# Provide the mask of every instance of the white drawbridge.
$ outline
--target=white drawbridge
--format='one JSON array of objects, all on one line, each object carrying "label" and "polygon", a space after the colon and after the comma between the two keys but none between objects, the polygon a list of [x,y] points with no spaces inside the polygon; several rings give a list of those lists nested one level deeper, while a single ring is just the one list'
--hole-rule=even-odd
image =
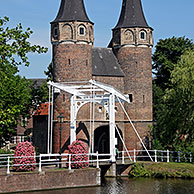
[{"label": "white drawbridge", "polygon": [[[69,82],[55,83],[50,81],[48,82],[49,90],[49,104],[51,103],[50,98],[52,102],[51,110],[49,110],[48,125],[48,148],[47,152],[52,154],[52,144],[53,122],[53,101],[54,91],[58,90],[58,92],[63,91],[67,92],[71,95],[71,99],[70,108],[71,109],[70,116],[71,120],[70,121],[70,144],[76,140],[76,120],[77,114],[81,107],[86,104],[90,102],[90,127],[89,132],[90,136],[94,135],[95,109],[95,104],[98,103],[105,107],[109,115],[109,127],[110,149],[111,161],[114,162],[116,161],[116,151],[117,139],[115,138],[116,130],[121,140],[130,160],[132,160],[128,152],[123,139],[115,123],[115,103],[118,102],[122,108],[136,134],[151,160],[153,160],[148,151],[142,140],[125,109],[122,102],[130,103],[129,96],[123,94],[112,86],[99,82],[92,80],[87,81],[77,82]],[[89,147],[89,153],[92,153],[94,149],[94,138],[90,138]],[[51,99],[50,93],[53,97]]]}]

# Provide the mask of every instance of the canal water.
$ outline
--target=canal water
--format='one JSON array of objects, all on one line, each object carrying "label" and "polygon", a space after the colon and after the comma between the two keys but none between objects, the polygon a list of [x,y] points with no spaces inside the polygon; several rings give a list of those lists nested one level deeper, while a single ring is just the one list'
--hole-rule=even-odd
[{"label": "canal water", "polygon": [[82,188],[72,189],[54,190],[50,191],[34,192],[28,192],[28,194],[194,194],[194,180],[172,179],[160,179],[140,178],[130,179],[126,178],[108,178],[104,179],[101,187]]}]

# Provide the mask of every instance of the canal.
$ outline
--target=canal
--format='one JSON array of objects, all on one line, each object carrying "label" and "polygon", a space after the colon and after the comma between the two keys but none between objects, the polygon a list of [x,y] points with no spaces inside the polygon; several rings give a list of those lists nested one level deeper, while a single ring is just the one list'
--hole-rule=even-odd
[{"label": "canal", "polygon": [[194,194],[194,180],[174,179],[160,179],[142,178],[130,179],[126,178],[108,178],[104,179],[101,187],[83,188],[70,189],[56,190],[49,191],[35,192],[28,192],[28,194]]}]

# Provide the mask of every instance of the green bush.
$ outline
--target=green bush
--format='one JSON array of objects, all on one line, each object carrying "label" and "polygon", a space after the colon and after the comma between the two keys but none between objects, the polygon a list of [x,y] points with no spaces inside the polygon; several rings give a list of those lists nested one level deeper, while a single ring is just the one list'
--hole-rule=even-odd
[{"label": "green bush", "polygon": [[0,149],[0,154],[14,154],[14,151],[2,149]]}]

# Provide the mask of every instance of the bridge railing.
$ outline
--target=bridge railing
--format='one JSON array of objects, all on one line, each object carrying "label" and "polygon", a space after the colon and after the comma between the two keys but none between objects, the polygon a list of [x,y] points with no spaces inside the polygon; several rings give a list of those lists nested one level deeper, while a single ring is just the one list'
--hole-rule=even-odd
[{"label": "bridge railing", "polygon": [[[194,159],[194,154],[191,152],[174,151],[164,150],[148,150],[148,151],[154,162],[187,162],[192,163]],[[142,161],[150,161],[150,157],[147,154],[146,150],[137,150],[133,149],[135,150],[121,151],[120,150],[119,154],[117,154],[117,159],[119,159],[123,162],[121,163],[125,163],[125,160],[128,159],[128,153],[133,161],[133,162]]]},{"label": "bridge railing", "polygon": [[[7,154],[1,154],[0,157],[0,169],[6,169],[7,174],[10,174],[10,170],[17,166],[26,166],[31,165],[33,164],[14,164],[13,161],[18,158],[21,159],[25,159],[34,157],[35,161],[36,161],[33,165],[37,167],[38,167],[38,171],[41,172],[43,167],[44,168],[58,168],[62,167],[71,170],[72,164],[77,163],[83,163],[87,162],[90,166],[94,166],[99,169],[100,164],[105,163],[111,163],[111,155],[109,154],[98,154],[98,151],[97,153],[85,154],[70,154],[66,153],[60,154],[42,154],[35,156],[22,156],[16,157],[10,154],[6,155]],[[190,152],[173,151],[165,150],[148,150],[154,162],[187,162],[192,163],[194,158],[193,159],[194,155]],[[123,151],[117,152],[116,158],[118,162],[120,160],[124,165],[127,161],[128,163],[129,158],[128,154],[130,154],[131,158],[133,161],[131,162],[144,161],[150,161],[150,157],[147,155],[147,151],[143,150],[133,150]],[[87,155],[89,160],[85,161],[73,161],[72,158],[74,156],[80,156]]]},{"label": "bridge railing", "polygon": [[[72,166],[72,164],[77,163],[89,163],[87,164],[97,167],[95,168],[99,168],[100,164],[104,162],[111,162],[111,155],[109,154],[98,154],[98,151],[97,153],[85,154],[70,154],[66,153],[60,154],[42,154],[35,156],[22,156],[16,157],[12,155],[0,155],[0,169],[6,169],[7,174],[10,174],[11,169],[13,169],[13,167],[22,167],[32,165],[32,164],[20,163],[16,164],[13,163],[14,159],[18,159],[23,160],[21,159],[26,159],[34,157],[34,158],[36,162],[34,163],[33,164],[34,165],[37,167],[38,167],[38,171],[41,172],[43,167],[48,168],[60,168],[62,167],[71,170]],[[86,155],[88,156],[88,160],[84,161],[73,161],[72,158],[74,156],[83,156]]]}]

